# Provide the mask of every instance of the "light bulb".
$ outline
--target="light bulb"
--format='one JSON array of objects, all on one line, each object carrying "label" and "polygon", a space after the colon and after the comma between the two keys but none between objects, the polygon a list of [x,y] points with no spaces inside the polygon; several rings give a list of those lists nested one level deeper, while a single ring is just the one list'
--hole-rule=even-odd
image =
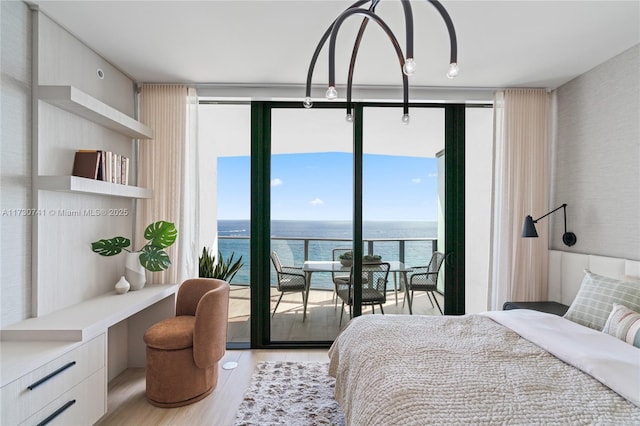
[{"label": "light bulb", "polygon": [[413,58],[407,58],[403,66],[403,72],[408,76],[412,75],[415,72],[417,65]]},{"label": "light bulb", "polygon": [[402,118],[402,122],[404,125],[408,125],[410,122],[410,118],[409,114],[403,114]]},{"label": "light bulb", "polygon": [[336,90],[334,86],[329,86],[326,92],[326,98],[329,100],[334,100],[336,99],[338,95]]},{"label": "light bulb", "polygon": [[459,73],[459,69],[457,63],[456,64],[455,62],[450,64],[448,71],[446,75],[448,78],[452,79],[458,75]]},{"label": "light bulb", "polygon": [[353,121],[353,117],[351,113],[347,113],[346,117],[345,118],[347,122],[352,123]]},{"label": "light bulb", "polygon": [[309,97],[305,97],[303,101],[303,106],[306,108],[311,108],[313,105],[312,99]]}]

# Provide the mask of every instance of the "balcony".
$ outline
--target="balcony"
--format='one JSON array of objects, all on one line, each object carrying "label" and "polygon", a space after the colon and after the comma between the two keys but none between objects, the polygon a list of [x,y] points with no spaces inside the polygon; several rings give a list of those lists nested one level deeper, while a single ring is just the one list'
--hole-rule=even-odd
[{"label": "balcony", "polygon": [[[330,273],[313,273],[311,283],[306,319],[303,323],[303,306],[301,293],[285,294],[275,314],[271,320],[271,336],[273,341],[331,341],[336,337],[341,328],[339,324],[341,301],[334,296],[334,287]],[[250,329],[249,321],[250,309],[249,273],[250,269],[249,248],[250,238],[246,236],[219,236],[219,245],[222,255],[226,260],[233,252],[236,258],[242,254],[244,266],[234,278],[231,285],[228,342],[248,342]],[[350,238],[272,237],[272,249],[277,251],[284,265],[301,267],[306,260],[332,260],[332,248],[348,248],[353,244]],[[371,238],[363,241],[363,253],[368,254],[379,254],[387,261],[397,260],[411,266],[425,265],[431,257],[432,252],[437,250],[437,238]],[[384,314],[409,314],[408,305],[404,299],[403,282],[401,275],[391,273],[387,287],[387,302],[384,306]],[[425,292],[417,292],[413,303],[414,314],[439,315],[438,309],[433,307]],[[271,299],[270,312],[272,312],[280,294],[276,288],[276,274],[272,266],[271,271]],[[348,322],[348,309],[346,305],[342,327]],[[369,306],[363,308],[363,314],[371,314],[372,310]],[[443,296],[438,293],[439,303],[443,306]],[[377,306],[374,313],[380,313]]]}]

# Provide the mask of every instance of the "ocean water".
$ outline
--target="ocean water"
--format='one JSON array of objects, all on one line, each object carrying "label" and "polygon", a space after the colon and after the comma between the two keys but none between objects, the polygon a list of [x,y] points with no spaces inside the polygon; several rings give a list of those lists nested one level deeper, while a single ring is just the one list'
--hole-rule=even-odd
[{"label": "ocean water", "polygon": [[[271,250],[276,250],[284,266],[302,266],[305,260],[304,255],[305,239],[308,240],[308,260],[332,260],[332,249],[337,248],[347,248],[351,246],[352,226],[351,221],[271,221]],[[437,222],[421,221],[364,221],[363,226],[364,254],[370,253],[382,256],[382,260],[400,260],[400,240],[404,240],[404,260],[406,265],[425,265],[431,257],[434,241],[437,237]],[[235,260],[241,256],[244,265],[231,282],[235,284],[247,284],[250,280],[250,224],[248,220],[218,220],[219,249],[224,259],[228,259],[233,254]],[[315,273],[312,280],[312,288],[333,289],[330,273]],[[275,286],[276,276],[272,267],[271,284]]]}]

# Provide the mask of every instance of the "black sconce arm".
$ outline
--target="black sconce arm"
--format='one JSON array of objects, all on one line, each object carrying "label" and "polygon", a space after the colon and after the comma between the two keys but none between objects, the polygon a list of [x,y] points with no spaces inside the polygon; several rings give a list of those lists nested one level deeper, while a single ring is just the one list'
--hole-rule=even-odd
[{"label": "black sconce arm", "polygon": [[557,208],[544,215],[537,219],[533,220],[533,223],[536,223],[541,219],[545,217],[546,217],[562,208],[564,208],[565,226],[566,229],[566,211],[567,203],[563,204]]},{"label": "black sconce arm", "polygon": [[564,221],[564,233],[562,237],[563,243],[568,246],[573,246],[577,241],[576,235],[572,232],[567,232],[566,210],[567,204],[565,203],[560,206],[535,220],[529,215],[525,219],[522,233],[522,237],[528,238],[529,237],[539,237],[535,228],[535,223],[542,219],[559,210],[559,209],[563,209]]}]

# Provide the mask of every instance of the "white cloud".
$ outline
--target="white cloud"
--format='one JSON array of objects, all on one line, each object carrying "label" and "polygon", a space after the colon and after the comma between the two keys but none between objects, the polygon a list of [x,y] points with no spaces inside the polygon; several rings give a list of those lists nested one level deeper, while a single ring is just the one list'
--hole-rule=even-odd
[{"label": "white cloud", "polygon": [[309,204],[314,205],[323,205],[324,203],[324,201],[318,198],[316,198],[310,201],[309,200]]},{"label": "white cloud", "polygon": [[275,178],[271,180],[271,187],[275,187],[279,186],[283,184],[283,182],[282,180],[278,178]]},{"label": "white cloud", "polygon": [[438,176],[438,174],[436,173],[430,173],[428,176],[432,178],[437,178]]},{"label": "white cloud", "polygon": [[421,183],[421,178],[414,178],[412,180],[411,178],[411,182],[414,184],[418,184]]}]

